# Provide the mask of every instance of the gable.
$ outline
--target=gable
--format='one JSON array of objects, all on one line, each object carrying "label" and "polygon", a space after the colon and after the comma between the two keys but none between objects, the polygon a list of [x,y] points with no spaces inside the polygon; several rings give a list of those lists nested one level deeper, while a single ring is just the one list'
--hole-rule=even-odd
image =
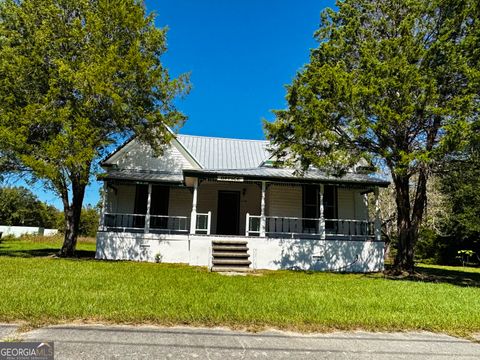
[{"label": "gable", "polygon": [[141,143],[135,139],[133,139],[103,162],[103,166],[114,166],[120,170],[134,170],[176,173],[181,173],[183,169],[198,169],[200,167],[174,138],[169,144],[162,155],[157,157],[154,153],[152,148],[147,144]]}]

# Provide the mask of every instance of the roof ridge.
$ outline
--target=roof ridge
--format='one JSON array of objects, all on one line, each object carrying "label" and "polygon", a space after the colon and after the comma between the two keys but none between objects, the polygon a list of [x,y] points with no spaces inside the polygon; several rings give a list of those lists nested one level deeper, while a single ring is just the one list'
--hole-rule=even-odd
[{"label": "roof ridge", "polygon": [[232,138],[226,137],[212,136],[194,135],[186,134],[182,134],[178,133],[177,136],[182,136],[193,137],[211,139],[230,140],[236,141],[255,142],[261,142],[265,143],[269,140],[249,139]]}]

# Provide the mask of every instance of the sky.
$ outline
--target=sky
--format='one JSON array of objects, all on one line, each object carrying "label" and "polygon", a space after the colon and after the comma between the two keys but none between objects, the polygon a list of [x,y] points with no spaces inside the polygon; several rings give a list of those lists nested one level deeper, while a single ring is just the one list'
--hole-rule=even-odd
[{"label": "sky", "polygon": [[[189,118],[179,133],[196,135],[256,139],[264,139],[262,119],[274,120],[271,110],[285,108],[285,85],[291,83],[297,71],[308,62],[309,50],[317,46],[313,35],[319,24],[321,11],[326,7],[334,7],[334,1],[308,0],[154,0],[146,2],[147,11],[157,14],[155,22],[158,27],[167,27],[168,52],[162,57],[162,62],[169,70],[170,75],[175,77],[183,73],[190,73],[192,89],[187,97],[177,101],[177,106]],[[61,202],[54,194],[44,190],[40,184],[30,187],[40,199],[61,208]],[[98,204],[100,182],[94,181],[87,188],[84,204]]]}]

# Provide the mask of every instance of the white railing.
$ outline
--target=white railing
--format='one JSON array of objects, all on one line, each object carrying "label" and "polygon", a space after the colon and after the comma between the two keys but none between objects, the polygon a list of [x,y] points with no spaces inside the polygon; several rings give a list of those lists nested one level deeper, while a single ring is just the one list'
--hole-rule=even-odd
[{"label": "white railing", "polygon": [[[339,236],[369,238],[374,236],[374,222],[363,220],[339,219],[303,218],[295,217],[265,216],[265,234],[268,236],[296,236],[300,235],[317,236]],[[261,216],[247,214],[246,219],[246,236],[259,236],[261,232]]]},{"label": "white railing", "polygon": [[190,225],[190,218],[186,216],[177,216],[155,215],[150,215],[150,222],[149,229],[153,232],[157,230],[173,231],[174,232],[188,233]]},{"label": "white railing", "polygon": [[183,216],[152,215],[140,214],[115,213],[105,213],[104,226],[108,229],[113,229],[125,231],[134,230],[143,230],[146,232],[158,232],[181,233],[188,233],[190,224],[189,217]]},{"label": "white railing", "polygon": [[104,213],[104,226],[107,228],[126,229],[124,230],[131,229],[145,229],[145,224],[146,214],[139,214],[117,213]]},{"label": "white railing", "polygon": [[246,215],[246,236],[260,236],[261,230],[261,216],[251,215],[248,212]]},{"label": "white railing", "polygon": [[197,213],[196,216],[196,220],[195,233],[198,234],[203,234],[210,235],[211,231],[211,211],[207,212],[209,213]]},{"label": "white railing", "polygon": [[266,234],[283,234],[290,235],[301,234],[318,235],[322,235],[323,232],[322,219],[289,217],[267,216],[266,219]]},{"label": "white railing", "polygon": [[336,236],[349,236],[353,237],[357,236],[362,237],[374,237],[375,233],[375,226],[373,221],[362,220],[340,219],[326,219],[325,224],[326,234]]}]

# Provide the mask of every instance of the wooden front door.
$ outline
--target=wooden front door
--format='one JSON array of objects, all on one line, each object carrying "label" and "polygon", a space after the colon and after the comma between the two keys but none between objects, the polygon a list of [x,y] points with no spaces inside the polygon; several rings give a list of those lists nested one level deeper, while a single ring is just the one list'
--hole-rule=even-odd
[{"label": "wooden front door", "polygon": [[234,191],[219,191],[218,194],[217,219],[217,229],[216,233],[224,235],[239,235],[240,197],[240,192]]}]

